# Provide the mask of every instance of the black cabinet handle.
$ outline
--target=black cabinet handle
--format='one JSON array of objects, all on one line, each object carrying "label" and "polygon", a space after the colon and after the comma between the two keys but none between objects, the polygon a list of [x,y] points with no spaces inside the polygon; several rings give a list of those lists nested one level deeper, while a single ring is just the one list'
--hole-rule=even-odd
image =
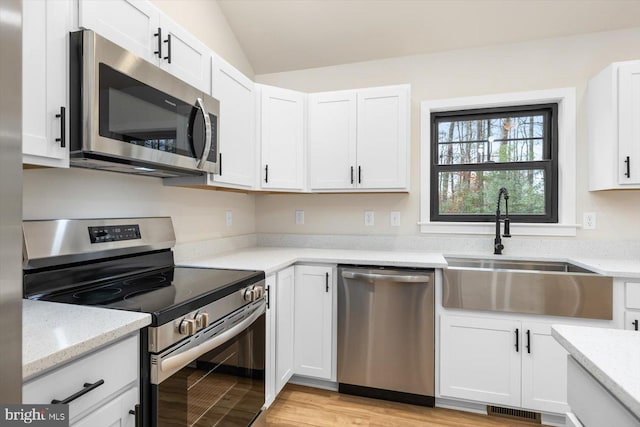
[{"label": "black cabinet handle", "polygon": [[519,352],[519,330],[517,327],[514,332],[515,332],[515,344],[516,352]]},{"label": "black cabinet handle", "polygon": [[266,164],[265,167],[265,183],[268,183],[268,164]]},{"label": "black cabinet handle", "polygon": [[639,330],[639,320],[636,319],[636,320],[632,322],[632,325],[634,325],[634,330],[637,331]]},{"label": "black cabinet handle", "polygon": [[104,380],[102,379],[92,384],[90,383],[83,383],[83,389],[68,397],[62,400],[53,399],[51,402],[53,404],[67,404],[86,394],[100,386],[104,384]]},{"label": "black cabinet handle", "polygon": [[350,180],[351,184],[354,184],[354,168],[355,167],[351,166],[350,171]]},{"label": "black cabinet handle", "polygon": [[60,108],[60,113],[55,116],[56,118],[60,118],[60,131],[61,129],[60,137],[55,139],[56,142],[60,142],[60,146],[63,148],[66,147],[66,109],[63,105]]},{"label": "black cabinet handle", "polygon": [[361,166],[358,166],[358,184],[361,184]]},{"label": "black cabinet handle", "polygon": [[270,287],[268,284],[266,287],[266,308],[269,309],[270,307]]},{"label": "black cabinet handle", "polygon": [[219,153],[219,174],[221,177],[223,172],[222,165],[222,153]]},{"label": "black cabinet handle", "polygon": [[626,168],[625,177],[630,178],[630,157],[628,156],[626,156],[626,158],[624,162],[626,164]]},{"label": "black cabinet handle", "polygon": [[325,274],[326,289],[325,290],[328,294],[329,290],[329,274],[327,271]]},{"label": "black cabinet handle", "polygon": [[163,42],[167,43],[167,56],[163,58],[166,60],[168,60],[168,63],[171,64],[171,56],[172,58],[171,51],[171,34],[167,34],[167,39]]},{"label": "black cabinet handle", "polygon": [[131,410],[129,410],[129,414],[134,415],[135,425],[135,427],[141,427],[142,425],[140,417],[141,417],[140,404],[135,404],[135,409]]},{"label": "black cabinet handle", "polygon": [[154,33],[154,36],[157,37],[157,50],[153,52],[156,55],[160,58],[162,58],[162,31],[160,27],[158,27],[157,33]]},{"label": "black cabinet handle", "polygon": [[531,354],[531,341],[530,330],[527,330],[526,334],[527,336],[527,343],[526,347],[527,349],[527,353]]}]

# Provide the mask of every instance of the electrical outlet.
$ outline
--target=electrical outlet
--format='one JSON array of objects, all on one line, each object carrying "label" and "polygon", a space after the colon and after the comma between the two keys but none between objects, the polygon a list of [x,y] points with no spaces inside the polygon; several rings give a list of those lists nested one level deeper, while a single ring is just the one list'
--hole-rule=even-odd
[{"label": "electrical outlet", "polygon": [[296,225],[303,225],[304,223],[304,211],[302,210],[296,210],[295,213],[295,221]]},{"label": "electrical outlet", "polygon": [[229,227],[233,225],[233,215],[232,210],[226,210],[225,215],[226,222],[226,226]]},{"label": "electrical outlet", "polygon": [[596,213],[594,212],[586,212],[584,213],[583,214],[583,229],[595,229],[596,227]]},{"label": "electrical outlet", "polygon": [[374,224],[374,211],[365,211],[364,214],[364,225],[367,226],[373,226]]},{"label": "electrical outlet", "polygon": [[391,211],[390,214],[390,225],[393,227],[398,227],[400,226],[401,216],[400,212],[398,211]]}]

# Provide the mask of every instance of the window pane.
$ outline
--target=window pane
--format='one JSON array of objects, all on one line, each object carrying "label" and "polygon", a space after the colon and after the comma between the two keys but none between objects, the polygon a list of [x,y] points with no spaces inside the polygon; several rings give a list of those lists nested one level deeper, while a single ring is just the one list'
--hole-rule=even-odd
[{"label": "window pane", "polygon": [[438,172],[439,196],[439,215],[453,214],[458,215],[495,215],[497,196],[500,188],[505,187],[509,192],[509,214],[545,215],[545,169],[532,169],[530,170],[506,170],[472,171]]},{"label": "window pane", "polygon": [[492,162],[515,162],[545,160],[544,139],[544,114],[533,114],[524,116],[510,115],[501,117],[474,119],[462,118],[461,120],[445,119],[436,122],[438,145],[438,164],[470,164]]}]

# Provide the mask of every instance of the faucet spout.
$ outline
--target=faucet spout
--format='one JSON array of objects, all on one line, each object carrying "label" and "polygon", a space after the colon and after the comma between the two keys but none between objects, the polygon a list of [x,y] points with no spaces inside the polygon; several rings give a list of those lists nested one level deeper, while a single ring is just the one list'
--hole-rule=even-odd
[{"label": "faucet spout", "polygon": [[[509,197],[507,188],[502,187],[499,191],[497,200],[496,211],[495,224],[496,222],[494,245],[494,255],[501,255],[504,248],[504,244],[502,242],[502,237],[508,238],[511,237],[510,230],[510,220],[508,216],[508,201]],[[505,202],[504,235],[503,233],[501,237],[500,226],[501,219],[500,204],[501,198],[504,198]]]}]

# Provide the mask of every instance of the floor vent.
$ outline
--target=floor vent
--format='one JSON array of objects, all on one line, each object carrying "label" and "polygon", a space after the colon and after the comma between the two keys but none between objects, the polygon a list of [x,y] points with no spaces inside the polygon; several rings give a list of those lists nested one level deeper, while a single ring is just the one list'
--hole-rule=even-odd
[{"label": "floor vent", "polygon": [[541,424],[541,415],[540,413],[528,411],[509,408],[487,405],[487,414],[492,416],[496,416],[526,421],[533,423]]}]

